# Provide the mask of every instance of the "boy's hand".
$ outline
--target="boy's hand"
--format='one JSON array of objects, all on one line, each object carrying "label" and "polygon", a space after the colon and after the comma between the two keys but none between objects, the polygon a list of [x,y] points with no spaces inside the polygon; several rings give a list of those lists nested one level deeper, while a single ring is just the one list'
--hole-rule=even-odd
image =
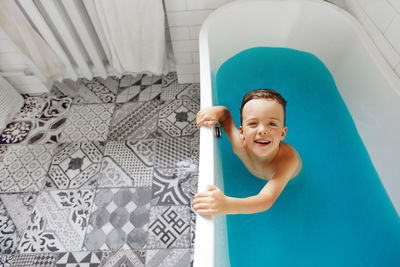
[{"label": "boy's hand", "polygon": [[194,196],[193,206],[196,211],[201,215],[221,215],[226,214],[230,212],[229,207],[229,198],[223,194],[221,190],[217,187],[213,185],[208,185],[206,191],[198,193]]},{"label": "boy's hand", "polygon": [[196,118],[196,122],[197,128],[199,128],[204,125],[209,127],[214,125],[219,121],[223,121],[226,117],[226,108],[222,106],[217,106],[213,107],[209,107],[201,109],[197,114]]}]

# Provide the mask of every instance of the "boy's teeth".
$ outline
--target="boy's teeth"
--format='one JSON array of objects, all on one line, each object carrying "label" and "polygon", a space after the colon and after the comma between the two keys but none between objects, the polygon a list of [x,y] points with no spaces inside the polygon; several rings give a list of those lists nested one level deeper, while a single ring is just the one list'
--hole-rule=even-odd
[{"label": "boy's teeth", "polygon": [[271,142],[269,141],[255,141],[258,143],[264,144],[268,144]]}]

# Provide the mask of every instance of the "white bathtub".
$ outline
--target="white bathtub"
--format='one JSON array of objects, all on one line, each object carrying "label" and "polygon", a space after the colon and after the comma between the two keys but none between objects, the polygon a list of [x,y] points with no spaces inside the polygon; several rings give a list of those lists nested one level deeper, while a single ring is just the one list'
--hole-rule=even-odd
[{"label": "white bathtub", "polygon": [[[400,213],[400,81],[382,57],[358,21],[345,11],[331,4],[319,0],[297,1],[276,1],[255,0],[251,1],[235,1],[218,9],[207,18],[200,31],[200,55],[201,107],[212,106],[213,75],[224,62],[239,52],[249,48],[262,46],[290,48],[311,53],[318,57],[328,68],[335,80],[338,89],[349,110],[371,159],[396,210]],[[194,261],[194,267],[217,266],[229,266],[225,222],[224,215],[214,218],[197,216]],[[203,191],[209,183],[222,187],[221,171],[216,141],[212,130],[204,127],[200,131],[199,191]]]}]

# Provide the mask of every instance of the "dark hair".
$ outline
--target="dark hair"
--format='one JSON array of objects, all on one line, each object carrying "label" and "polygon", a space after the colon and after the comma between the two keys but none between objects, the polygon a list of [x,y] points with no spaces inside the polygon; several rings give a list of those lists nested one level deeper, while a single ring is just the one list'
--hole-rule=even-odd
[{"label": "dark hair", "polygon": [[284,125],[286,125],[286,106],[287,102],[286,101],[282,96],[282,95],[275,91],[271,89],[256,89],[246,94],[243,99],[241,106],[240,113],[241,125],[242,123],[242,111],[246,103],[254,99],[271,99],[282,105],[284,112]]}]

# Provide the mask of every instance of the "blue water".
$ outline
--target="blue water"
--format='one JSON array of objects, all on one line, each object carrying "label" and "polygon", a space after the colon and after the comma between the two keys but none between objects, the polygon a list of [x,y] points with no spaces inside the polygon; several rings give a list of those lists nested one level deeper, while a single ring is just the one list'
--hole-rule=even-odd
[{"label": "blue water", "polygon": [[[288,132],[285,141],[293,146],[299,153],[303,161],[303,168],[300,174],[289,183],[271,209],[262,213],[247,215],[227,215],[227,224],[229,251],[231,266],[248,267],[246,266],[291,267],[301,266],[314,267],[376,266],[383,267],[400,266],[400,220],[385,191],[357,131],[353,121],[336,87],[330,72],[318,58],[310,54],[290,49],[258,47],[246,50],[236,55],[224,63],[213,80],[218,92],[214,94],[214,104],[227,106],[233,115],[236,125],[240,125],[239,113],[241,101],[246,92],[260,88],[271,88],[281,93],[287,101],[287,120]],[[223,166],[224,190],[226,195],[236,197],[245,197],[257,194],[266,182],[251,175],[240,161],[233,153],[228,139],[224,136],[219,142]]]}]

